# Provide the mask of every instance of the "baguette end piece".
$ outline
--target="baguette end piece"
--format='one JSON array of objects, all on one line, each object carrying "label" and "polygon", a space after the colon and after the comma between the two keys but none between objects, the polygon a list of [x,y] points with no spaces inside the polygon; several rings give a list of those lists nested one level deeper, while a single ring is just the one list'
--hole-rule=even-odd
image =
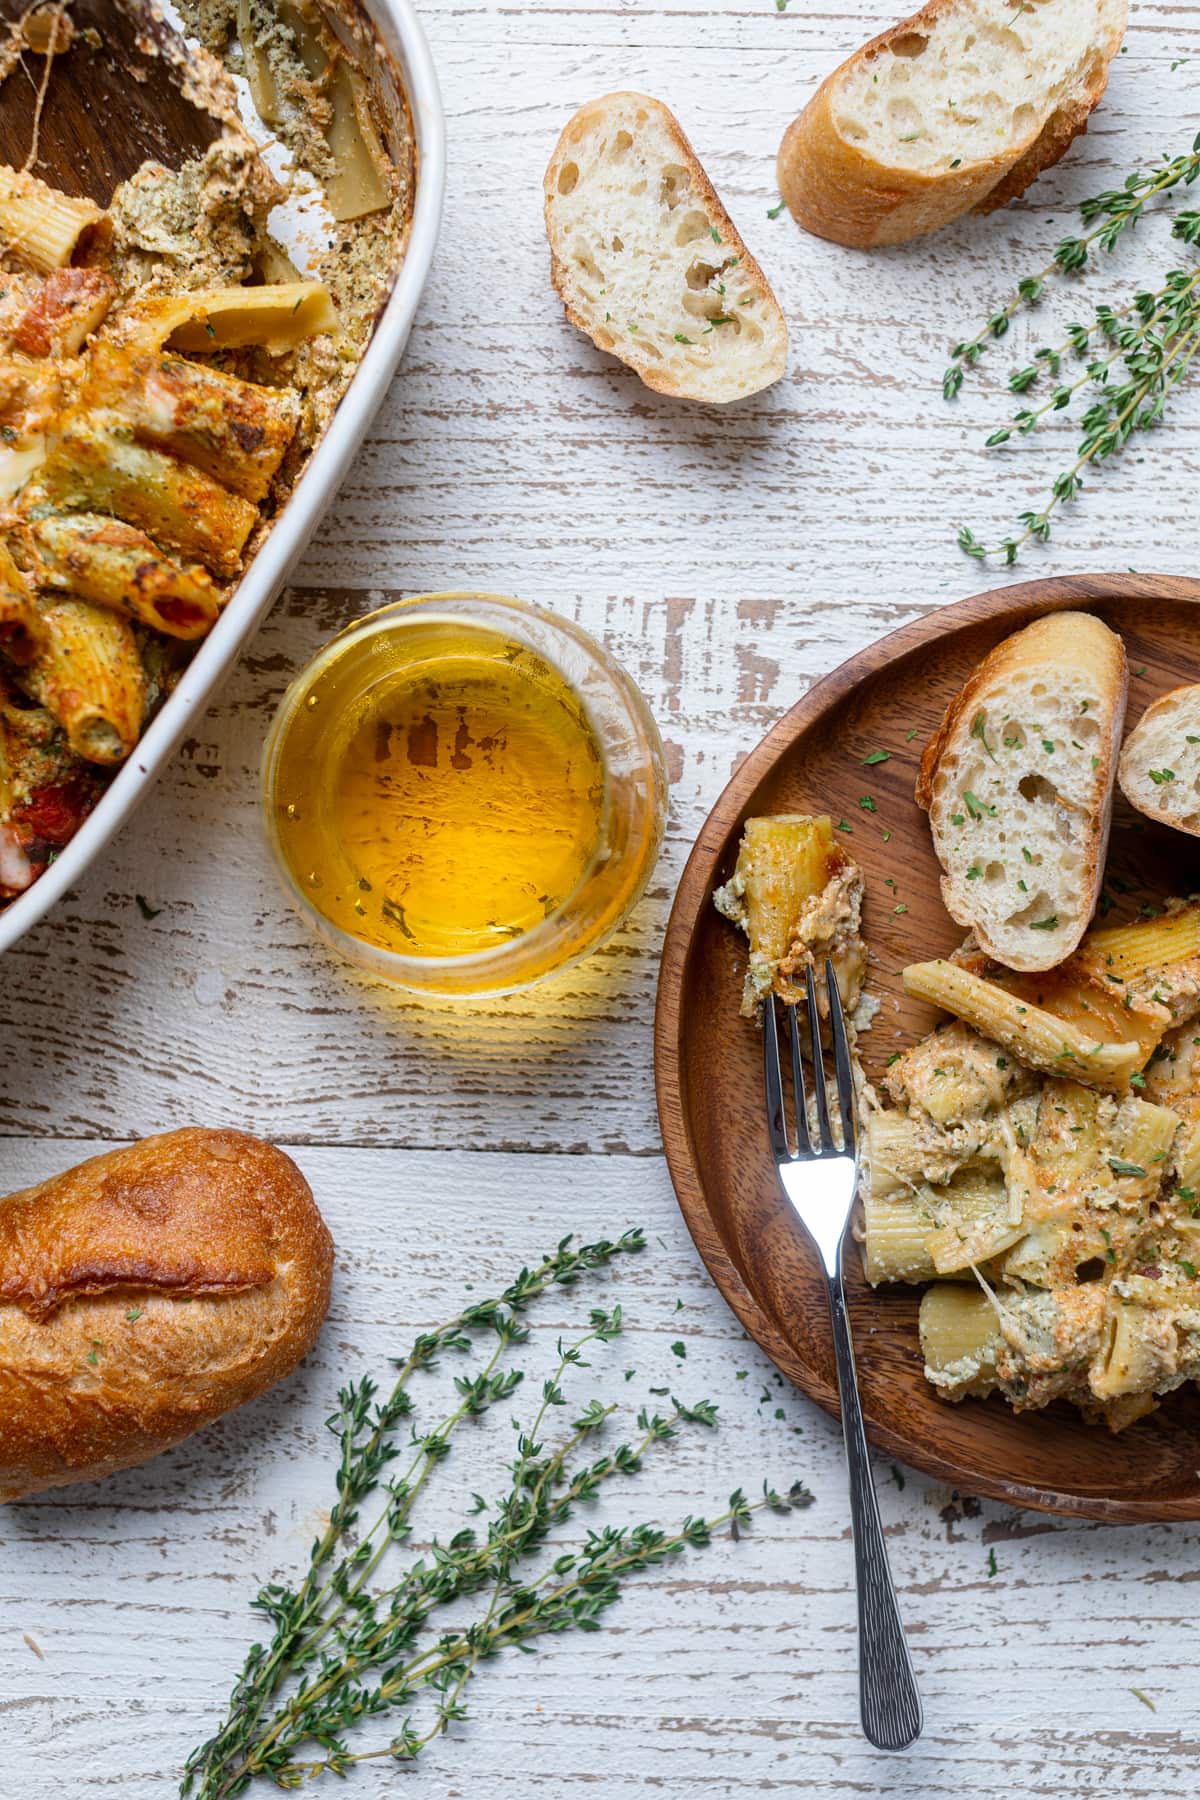
[{"label": "baguette end piece", "polygon": [[988,212],[1021,194],[1040,172],[1061,158],[1102,96],[1126,27],[1127,0],[1044,0],[1016,8],[1007,0],[931,0],[921,10],[865,44],[828,77],[785,134],[778,158],[779,189],[798,224],[814,234],[858,249],[902,243],[935,230],[971,210]]}]

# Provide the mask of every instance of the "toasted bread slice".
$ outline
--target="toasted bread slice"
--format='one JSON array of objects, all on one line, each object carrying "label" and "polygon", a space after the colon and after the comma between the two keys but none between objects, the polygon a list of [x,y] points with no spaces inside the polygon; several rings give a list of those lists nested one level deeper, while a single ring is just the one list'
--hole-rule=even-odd
[{"label": "toasted bread slice", "polygon": [[798,223],[814,234],[857,248],[899,243],[938,229],[971,208],[986,212],[1019,195],[1042,170],[1060,159],[1099,101],[1126,27],[1127,0],[931,0],[924,8],[866,44],[833,72],[785,134],[778,158],[779,189]]},{"label": "toasted bread slice", "polygon": [[550,159],[544,182],[546,227],[551,249],[553,282],[570,321],[635,370],[647,386],[670,396],[725,403],[760,390],[783,376],[787,351],[787,326],[769,284],[735,228],[673,115],[660,101],[638,93],[618,91],[584,105],[567,124]]},{"label": "toasted bread slice", "polygon": [[1149,818],[1200,837],[1200,685],[1187,685],[1174,689],[1151,704],[1127,738],[1120,758],[1118,776],[1120,788],[1132,805]]},{"label": "toasted bread slice", "polygon": [[941,885],[944,904],[957,923],[973,928],[982,948],[998,962],[1019,972],[1050,969],[1075,950],[1092,916],[1102,879],[1110,825],[1114,778],[1127,697],[1128,669],[1122,642],[1100,619],[1066,610],[1043,617],[998,645],[985,658],[950,705],[922,760],[915,798],[929,815],[936,854],[944,872]]}]

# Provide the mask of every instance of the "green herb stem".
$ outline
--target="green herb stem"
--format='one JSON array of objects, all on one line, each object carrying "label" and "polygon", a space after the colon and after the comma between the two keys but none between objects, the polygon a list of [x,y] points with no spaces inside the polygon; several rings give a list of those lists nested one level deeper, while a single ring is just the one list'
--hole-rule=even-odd
[{"label": "green herb stem", "polygon": [[[267,1704],[287,1676],[313,1652],[304,1650],[306,1631],[331,1593],[346,1591],[372,1553],[366,1540],[344,1558],[327,1581],[319,1577],[338,1545],[357,1522],[359,1505],[380,1483],[399,1450],[391,1440],[396,1429],[413,1411],[406,1387],[415,1371],[434,1367],[439,1351],[471,1348],[471,1332],[491,1326],[500,1339],[495,1356],[482,1374],[459,1388],[464,1398],[451,1417],[455,1420],[481,1410],[512,1387],[491,1391],[496,1355],[528,1335],[518,1317],[553,1286],[571,1286],[583,1275],[608,1267],[617,1256],[643,1251],[645,1235],[634,1229],[615,1241],[603,1240],[574,1247],[567,1236],[532,1269],[526,1268],[498,1298],[472,1303],[443,1324],[417,1338],[406,1358],[397,1362],[398,1374],[388,1398],[372,1408],[377,1386],[368,1378],[339,1392],[339,1411],[326,1422],[341,1446],[336,1476],[337,1497],[326,1531],[314,1542],[305,1578],[295,1595],[275,1587],[265,1588],[254,1604],[275,1622],[271,1647],[253,1646],[233,1691],[227,1717],[215,1735],[189,1758],[181,1792],[189,1795],[199,1779],[204,1800],[234,1792],[226,1783],[212,1784],[252,1735]],[[424,1436],[415,1460],[440,1461],[448,1445],[436,1432]],[[412,1501],[402,1500],[403,1520],[389,1509],[394,1524],[404,1530]]]},{"label": "green herb stem", "polygon": [[[572,1629],[595,1630],[631,1575],[710,1539],[726,1523],[735,1537],[760,1505],[785,1511],[812,1498],[798,1482],[785,1498],[764,1485],[763,1499],[751,1505],[738,1489],[718,1518],[689,1517],[671,1534],[649,1524],[589,1530],[583,1549],[565,1548],[536,1573],[523,1574],[578,1504],[592,1501],[611,1478],[634,1474],[651,1448],[676,1437],[678,1423],[716,1424],[716,1408],[707,1400],[686,1406],[673,1396],[674,1418],[638,1413],[639,1436],[598,1457],[578,1459],[580,1447],[607,1424],[616,1407],[591,1400],[552,1451],[540,1441],[550,1413],[566,1404],[563,1381],[569,1367],[587,1367],[586,1349],[621,1335],[621,1309],[592,1310],[590,1329],[558,1348],[558,1360],[528,1428],[519,1431],[507,1490],[492,1507],[478,1494],[474,1511],[491,1514],[484,1542],[470,1526],[439,1539],[383,1589],[371,1591],[386,1549],[409,1538],[414,1503],[449,1454],[456,1427],[512,1392],[522,1376],[499,1366],[506,1349],[529,1336],[518,1315],[553,1282],[567,1283],[645,1244],[640,1232],[571,1252],[567,1242],[494,1301],[482,1302],[416,1342],[389,1397],[377,1406],[369,1379],[343,1390],[330,1427],[338,1439],[337,1496],[327,1531],[315,1542],[301,1589],[265,1588],[254,1603],[274,1621],[272,1644],[249,1651],[222,1726],[188,1760],[180,1793],[204,1800],[237,1800],[258,1776],[291,1790],[324,1773],[344,1775],[355,1763],[385,1756],[408,1760],[465,1714],[464,1691],[480,1664],[508,1646],[531,1651],[536,1640]],[[454,1378],[459,1400],[432,1432],[410,1435],[413,1449],[402,1477],[384,1479],[400,1452],[395,1436],[413,1410],[404,1386],[417,1369],[431,1367],[441,1350],[467,1348],[482,1327],[494,1330],[498,1340],[479,1373]],[[353,1750],[346,1738],[351,1729],[422,1698],[434,1699],[434,1721],[420,1732],[408,1717],[386,1748]],[[421,1640],[438,1609],[482,1590],[487,1597],[473,1623]],[[354,1536],[363,1499],[384,1484],[390,1504],[362,1537]],[[306,1744],[320,1753],[301,1759]]]},{"label": "green herb stem", "polygon": [[1022,279],[1010,299],[993,313],[974,337],[956,345],[942,384],[946,399],[959,393],[966,370],[974,367],[990,342],[1005,336],[1017,312],[1024,306],[1038,303],[1048,279],[1055,275],[1080,273],[1088,262],[1093,245],[1111,252],[1124,231],[1136,227],[1148,201],[1182,184],[1192,184],[1200,173],[1200,134],[1189,153],[1166,161],[1158,173],[1133,172],[1119,190],[1110,190],[1084,201],[1080,208],[1085,224],[1099,220],[1088,232],[1061,240],[1049,262],[1033,276]]},{"label": "green herb stem", "polygon": [[[788,1502],[769,1490],[760,1501],[748,1502],[738,1489],[726,1510],[712,1519],[688,1518],[670,1535],[638,1526],[589,1535],[589,1548],[580,1559],[580,1573],[551,1588],[558,1565],[518,1592],[512,1608],[487,1629],[474,1626],[447,1639],[389,1676],[379,1687],[379,1695],[387,1701],[410,1696],[414,1681],[428,1686],[444,1670],[451,1670],[455,1684],[455,1716],[463,1716],[457,1710],[457,1695],[480,1661],[511,1645],[524,1646],[530,1639],[574,1625],[595,1630],[600,1613],[620,1598],[620,1578],[652,1567],[690,1547],[704,1547],[724,1525],[747,1526],[753,1513],[765,1507],[788,1511]],[[437,1723],[420,1738],[409,1733],[376,1750],[292,1764],[282,1772],[291,1786],[325,1772],[342,1773],[349,1763],[381,1758],[408,1759],[447,1728],[451,1718],[439,1716]],[[603,1546],[608,1554],[595,1554],[591,1546]]]},{"label": "green herb stem", "polygon": [[[1006,443],[1015,431],[1024,437],[1036,431],[1049,412],[1064,412],[1089,385],[1096,393],[1081,417],[1082,432],[1075,461],[1055,477],[1047,504],[1019,515],[1021,530],[989,548],[965,525],[958,532],[959,547],[977,560],[999,553],[1011,565],[1026,541],[1049,539],[1055,509],[1080,495],[1083,471],[1121,451],[1134,431],[1151,429],[1162,420],[1168,398],[1190,366],[1200,344],[1200,269],[1173,270],[1157,290],[1138,292],[1122,306],[1097,305],[1092,323],[1068,326],[1065,342],[1035,351],[1032,362],[1009,375],[1009,388],[1023,394],[1045,373],[1057,380],[1053,392],[1038,406],[1021,409],[985,440],[989,449]],[[1200,133],[1188,154],[1165,160],[1158,170],[1131,173],[1122,185],[1083,202],[1080,209],[1086,232],[1061,240],[1048,267],[1018,283],[1016,291],[974,337],[956,345],[942,381],[944,397],[954,399],[989,341],[1004,337],[1017,310],[1040,300],[1049,275],[1076,275],[1084,268],[1094,247],[1111,251],[1123,233],[1136,227],[1149,201],[1182,184],[1190,185],[1200,177]],[[1193,247],[1200,244],[1200,210],[1177,212],[1171,227],[1172,237]],[[1084,372],[1075,380],[1058,382],[1063,358],[1069,353],[1087,360]],[[1109,380],[1115,365],[1124,362],[1125,378]],[[1111,348],[1097,357],[1098,336]]]}]

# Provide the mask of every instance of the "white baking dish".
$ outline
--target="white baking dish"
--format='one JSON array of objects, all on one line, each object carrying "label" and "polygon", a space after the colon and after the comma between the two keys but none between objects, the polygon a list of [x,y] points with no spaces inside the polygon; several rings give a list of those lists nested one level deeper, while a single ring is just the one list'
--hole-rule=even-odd
[{"label": "white baking dish", "polygon": [[437,79],[425,37],[410,0],[361,0],[401,72],[410,105],[416,152],[415,200],[407,255],[366,351],[334,417],[279,518],[251,564],[218,623],[185,670],[174,691],[79,831],[32,887],[0,911],[0,952],[20,938],[83,873],[129,816],[221,679],[229,672],[270,607],[344,477],[394,373],[404,350],[432,259],[441,218],[445,179],[445,125]]}]

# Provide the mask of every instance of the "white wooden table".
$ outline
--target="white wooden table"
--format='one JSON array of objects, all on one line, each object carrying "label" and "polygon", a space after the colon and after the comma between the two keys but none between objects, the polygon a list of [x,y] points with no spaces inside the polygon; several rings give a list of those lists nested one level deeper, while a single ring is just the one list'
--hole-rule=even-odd
[{"label": "white wooden table", "polygon": [[[254,1627],[246,1603],[259,1581],[296,1575],[330,1487],[323,1421],[341,1381],[384,1360],[453,1307],[466,1281],[487,1292],[560,1234],[647,1226],[651,1251],[620,1279],[630,1336],[598,1359],[591,1386],[625,1399],[658,1385],[720,1402],[720,1431],[687,1438],[646,1471],[615,1512],[666,1521],[720,1503],[733,1485],[805,1478],[816,1504],[639,1582],[600,1634],[488,1667],[471,1692],[473,1718],[408,1772],[370,1764],[350,1792],[506,1796],[753,1794],[1193,1796],[1200,1773],[1196,1712],[1196,1528],[1098,1528],[978,1504],[880,1461],[878,1489],[928,1715],[925,1738],[905,1759],[876,1757],[857,1732],[850,1546],[837,1430],[747,1344],[691,1249],[660,1154],[652,1093],[651,1026],[658,946],[676,878],[702,817],[743,752],[816,677],[895,623],[993,582],[953,546],[960,521],[993,531],[1042,495],[1067,446],[997,462],[977,448],[1003,404],[994,385],[950,409],[938,394],[946,347],[1074,227],[1072,204],[1160,150],[1188,146],[1200,115],[1200,6],[1141,4],[1094,129],[1022,205],[899,253],[850,254],[769,219],[777,138],[822,73],[894,15],[884,0],[795,1],[780,15],[772,0],[422,0],[450,117],[451,177],[442,244],[406,361],[343,493],[286,597],[149,802],[82,888],[3,961],[0,1181],[15,1188],[119,1139],[188,1122],[241,1125],[287,1145],[308,1173],[340,1247],[333,1314],[308,1365],[281,1389],[144,1470],[0,1514],[0,1796],[82,1793],[152,1800],[174,1793],[182,1757],[214,1721]],[[668,845],[632,926],[591,962],[539,993],[466,1009],[385,994],[330,962],[278,897],[257,824],[256,765],[268,715],[297,662],[381,592],[470,585],[517,592],[575,615],[616,650],[645,689],[665,735],[674,783]],[[565,325],[547,279],[539,178],[557,130],[579,101],[616,86],[645,87],[673,105],[783,301],[794,335],[787,380],[724,413],[659,400]],[[1107,569],[1197,572],[1200,398],[1187,392],[1145,460],[1106,475],[1017,575]],[[1137,261],[1172,267],[1165,231],[1147,223],[1110,278],[1124,291]],[[584,1299],[546,1307],[544,1337],[583,1315]],[[464,1491],[477,1484],[470,1445],[452,1467]],[[1039,321],[1012,334],[1018,352],[1047,338]]]}]

